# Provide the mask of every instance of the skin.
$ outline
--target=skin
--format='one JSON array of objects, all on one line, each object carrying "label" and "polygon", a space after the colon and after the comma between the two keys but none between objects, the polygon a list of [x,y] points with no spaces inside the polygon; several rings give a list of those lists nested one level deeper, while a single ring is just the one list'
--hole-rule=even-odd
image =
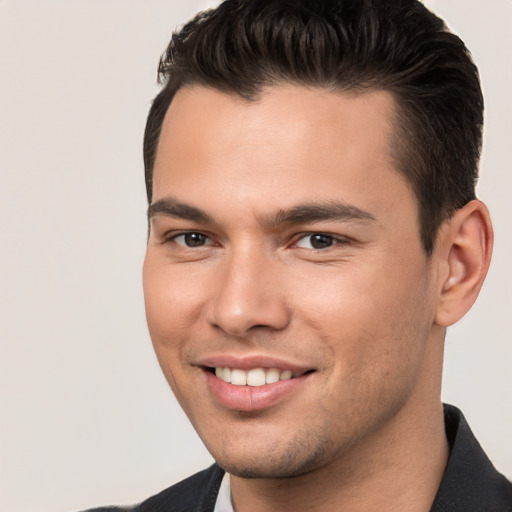
[{"label": "skin", "polygon": [[[428,510],[440,482],[448,454],[440,398],[444,328],[462,316],[476,297],[488,264],[492,235],[486,209],[476,200],[443,225],[434,254],[427,258],[420,241],[417,201],[406,180],[397,172],[390,150],[393,128],[394,100],[388,92],[377,91],[356,95],[287,85],[266,90],[256,102],[194,85],[177,92],[163,124],[155,165],[149,241],[144,266],[144,286],[148,324],[155,351],[163,371],[180,404],[216,461],[231,474],[232,498],[237,511],[322,509],[365,510]],[[306,378],[283,398],[259,410],[235,410],[222,404],[212,393],[203,361],[218,358],[275,357],[309,370]]]}]

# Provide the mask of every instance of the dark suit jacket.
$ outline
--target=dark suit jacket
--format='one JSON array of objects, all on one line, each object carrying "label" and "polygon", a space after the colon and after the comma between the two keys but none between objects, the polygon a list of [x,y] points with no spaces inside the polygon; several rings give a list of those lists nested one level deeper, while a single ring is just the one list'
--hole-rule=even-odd
[{"label": "dark suit jacket", "polygon": [[[447,436],[451,448],[449,460],[440,486],[430,512],[512,512],[512,484],[494,468],[471,431],[462,413],[453,406],[445,405],[445,423]],[[213,512],[217,496],[224,472],[220,467],[215,464],[209,468],[190,477],[135,506],[126,508],[112,507],[95,509],[88,512]]]}]

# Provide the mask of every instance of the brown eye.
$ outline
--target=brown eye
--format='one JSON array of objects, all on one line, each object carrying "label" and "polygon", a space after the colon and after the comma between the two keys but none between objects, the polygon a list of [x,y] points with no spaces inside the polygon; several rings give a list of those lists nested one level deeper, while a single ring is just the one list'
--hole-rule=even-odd
[{"label": "brown eye", "polygon": [[187,233],[181,234],[174,237],[174,241],[179,244],[190,248],[201,247],[207,244],[209,238],[205,235],[201,233],[195,232],[191,232]]},{"label": "brown eye", "polygon": [[336,241],[333,236],[321,233],[312,233],[314,234],[309,234],[301,238],[296,245],[297,247],[309,249],[317,249],[315,250],[325,249],[331,247]]}]

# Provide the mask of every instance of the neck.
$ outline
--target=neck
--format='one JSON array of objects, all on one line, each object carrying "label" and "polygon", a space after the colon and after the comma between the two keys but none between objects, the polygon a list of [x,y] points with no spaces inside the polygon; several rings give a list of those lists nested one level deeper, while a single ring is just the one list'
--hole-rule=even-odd
[{"label": "neck", "polygon": [[429,512],[442,478],[449,452],[445,431],[442,406],[439,400],[442,362],[436,366],[439,370],[438,379],[432,379],[432,368],[424,368],[430,375],[430,385],[420,386],[421,391],[411,398],[393,418],[381,429],[351,449],[333,463],[301,476],[286,479],[247,479],[231,476],[232,498],[236,512],[254,512],[264,510],[279,512],[306,510],[313,512],[317,510],[339,510],[397,512]]}]

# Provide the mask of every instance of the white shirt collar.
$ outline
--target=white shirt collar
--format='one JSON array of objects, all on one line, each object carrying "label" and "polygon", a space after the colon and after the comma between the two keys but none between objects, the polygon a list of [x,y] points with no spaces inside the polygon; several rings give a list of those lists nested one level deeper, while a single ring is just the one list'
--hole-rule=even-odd
[{"label": "white shirt collar", "polygon": [[216,502],[215,507],[213,512],[235,512],[231,501],[231,490],[229,474],[226,472],[222,480]]}]

